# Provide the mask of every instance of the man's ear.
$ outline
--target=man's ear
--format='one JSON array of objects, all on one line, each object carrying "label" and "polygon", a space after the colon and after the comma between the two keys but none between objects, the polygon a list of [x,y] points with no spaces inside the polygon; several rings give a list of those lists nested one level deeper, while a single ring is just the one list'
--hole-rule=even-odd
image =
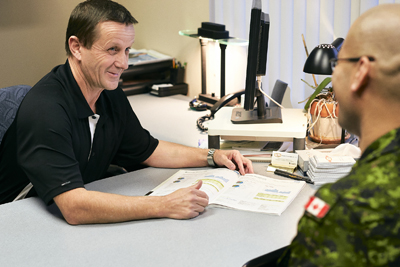
[{"label": "man's ear", "polygon": [[357,63],[355,75],[353,77],[350,88],[353,92],[362,92],[359,90],[362,90],[368,82],[369,80],[369,73],[371,65],[370,61],[369,60],[366,56],[363,56]]},{"label": "man's ear", "polygon": [[82,47],[80,42],[79,41],[78,37],[74,36],[70,36],[69,40],[68,38],[69,48],[70,50],[72,55],[79,60],[81,60],[81,47]]}]

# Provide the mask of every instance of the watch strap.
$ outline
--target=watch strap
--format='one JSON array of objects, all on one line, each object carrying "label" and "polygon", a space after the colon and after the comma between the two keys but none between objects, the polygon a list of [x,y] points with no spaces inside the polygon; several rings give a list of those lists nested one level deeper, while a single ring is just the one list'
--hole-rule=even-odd
[{"label": "watch strap", "polygon": [[212,167],[216,167],[216,165],[214,159],[213,160],[214,154],[216,150],[212,148],[212,149],[209,150],[207,155],[207,159],[208,165]]}]

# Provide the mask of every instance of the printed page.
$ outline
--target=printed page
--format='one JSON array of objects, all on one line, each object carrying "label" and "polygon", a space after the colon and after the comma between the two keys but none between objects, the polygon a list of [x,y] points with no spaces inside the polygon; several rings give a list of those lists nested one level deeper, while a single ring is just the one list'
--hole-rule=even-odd
[{"label": "printed page", "polygon": [[247,174],[244,176],[240,176],[238,181],[228,188],[210,204],[216,204],[223,207],[272,214],[277,215],[281,215],[282,213],[299,193],[306,183],[304,181],[286,180],[276,179],[264,176],[253,174]]},{"label": "printed page", "polygon": [[235,184],[239,176],[239,173],[225,168],[221,168],[217,169],[203,170],[198,171],[180,170],[157,187],[156,187],[151,194],[153,196],[161,196],[169,194],[181,188],[185,188],[191,186],[195,184],[201,179],[203,182],[202,187],[199,189],[203,191],[209,196],[209,202],[216,198],[217,195],[225,189],[232,187],[233,184]]}]

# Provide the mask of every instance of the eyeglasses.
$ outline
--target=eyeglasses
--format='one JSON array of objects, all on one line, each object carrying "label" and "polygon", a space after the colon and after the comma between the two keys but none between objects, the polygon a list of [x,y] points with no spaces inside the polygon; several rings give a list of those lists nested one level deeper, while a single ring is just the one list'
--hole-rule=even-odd
[{"label": "eyeglasses", "polygon": [[[362,57],[359,57],[355,58],[334,58],[330,59],[330,62],[332,71],[334,71],[334,70],[337,65],[339,60],[344,60],[350,62],[358,62],[361,58]],[[375,59],[373,57],[369,56],[366,57],[371,61],[375,61]]]}]

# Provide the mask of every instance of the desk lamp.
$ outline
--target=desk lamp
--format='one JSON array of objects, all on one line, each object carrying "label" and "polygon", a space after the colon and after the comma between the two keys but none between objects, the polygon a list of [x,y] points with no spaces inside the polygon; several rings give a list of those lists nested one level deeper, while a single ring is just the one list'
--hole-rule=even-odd
[{"label": "desk lamp", "polygon": [[318,74],[331,75],[332,71],[330,61],[333,58],[337,58],[337,54],[341,47],[344,40],[343,38],[338,38],[331,44],[323,44],[319,45],[313,49],[311,53],[308,57],[305,63],[303,71],[307,73],[314,74]]},{"label": "desk lamp", "polygon": [[[306,61],[304,66],[303,71],[307,73],[313,74],[332,75],[332,70],[330,62],[330,59],[337,58],[337,55],[341,48],[344,40],[343,38],[338,38],[330,44],[321,44],[314,48],[308,57]],[[341,143],[344,143],[345,139],[345,131],[342,127],[341,139]]]}]

